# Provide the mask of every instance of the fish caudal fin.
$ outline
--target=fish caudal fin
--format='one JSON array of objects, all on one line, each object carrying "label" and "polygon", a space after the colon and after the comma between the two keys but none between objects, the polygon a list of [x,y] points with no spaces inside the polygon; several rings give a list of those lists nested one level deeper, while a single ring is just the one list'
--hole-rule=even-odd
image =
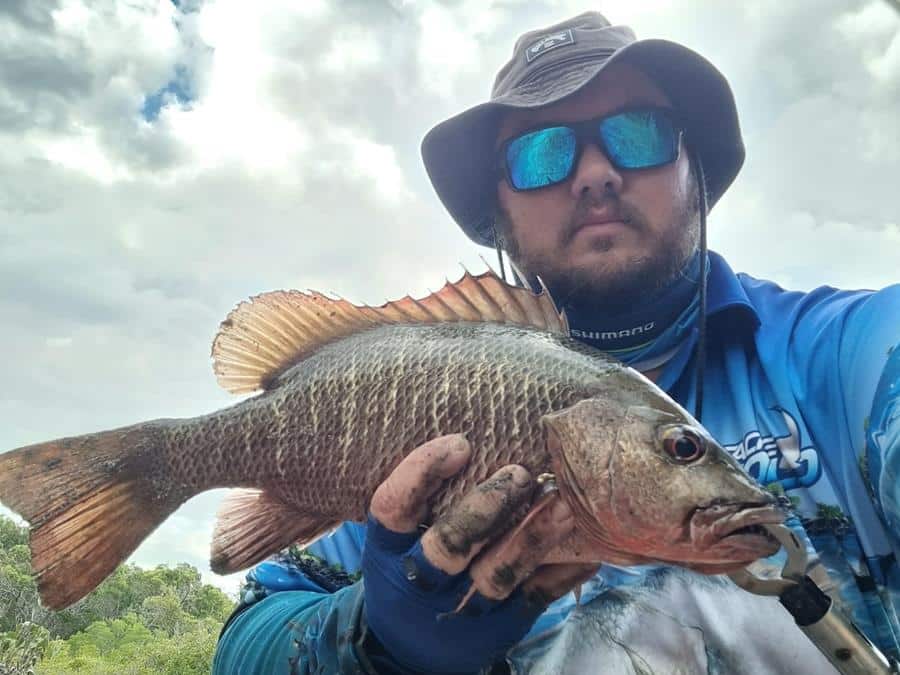
[{"label": "fish caudal fin", "polygon": [[65,608],[89,593],[125,559],[184,500],[180,495],[156,493],[148,476],[148,463],[156,443],[161,442],[160,425],[152,422],[111,431],[37,444],[0,454],[0,502],[18,513],[30,523],[30,542],[32,565],[43,604],[54,610]]},{"label": "fish caudal fin", "polygon": [[210,565],[212,570],[219,574],[228,574],[247,568],[276,552],[293,544],[307,545],[338,526],[340,521],[313,513],[304,513],[261,490],[238,490],[226,498],[220,508],[213,536]]}]

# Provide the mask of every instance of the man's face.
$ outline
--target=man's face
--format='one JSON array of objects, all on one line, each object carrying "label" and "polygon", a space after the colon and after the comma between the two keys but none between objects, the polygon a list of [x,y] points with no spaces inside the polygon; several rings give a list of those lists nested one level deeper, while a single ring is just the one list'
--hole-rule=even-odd
[{"label": "man's face", "polygon": [[[599,311],[624,308],[671,281],[696,249],[699,233],[696,186],[683,145],[676,162],[652,169],[616,170],[596,144],[585,145],[574,172],[565,182],[528,192],[514,192],[503,178],[498,185],[499,216],[498,230],[510,255],[525,274],[541,276],[560,305],[596,307]],[[509,111],[501,122],[496,144],[536,126],[595,119],[629,106],[643,104],[672,107],[667,97],[642,71],[625,64],[615,64],[571,98],[539,110]]]}]

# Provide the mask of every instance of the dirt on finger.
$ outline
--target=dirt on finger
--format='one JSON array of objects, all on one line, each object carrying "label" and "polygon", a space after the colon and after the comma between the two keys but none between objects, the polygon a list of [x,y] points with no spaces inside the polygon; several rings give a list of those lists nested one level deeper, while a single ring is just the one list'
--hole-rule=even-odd
[{"label": "dirt on finger", "polygon": [[521,466],[511,465],[501,469],[489,479],[478,486],[445,514],[423,535],[422,546],[426,557],[437,567],[449,574],[456,574],[466,568],[474,557],[485,545],[501,536],[514,521],[514,514],[531,499],[534,483],[529,473]]},{"label": "dirt on finger", "polygon": [[506,598],[523,580],[529,577],[540,564],[546,553],[573,531],[575,523],[574,517],[568,505],[560,499],[556,499],[551,503],[546,504],[533,518],[514,530],[481,554],[472,566],[470,573],[475,585],[483,596],[498,599]]}]

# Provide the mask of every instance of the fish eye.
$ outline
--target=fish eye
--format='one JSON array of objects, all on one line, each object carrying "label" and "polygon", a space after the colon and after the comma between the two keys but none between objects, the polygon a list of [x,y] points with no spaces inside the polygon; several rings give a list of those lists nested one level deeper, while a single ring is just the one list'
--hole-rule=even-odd
[{"label": "fish eye", "polygon": [[665,451],[675,460],[682,463],[688,463],[698,460],[705,454],[706,446],[704,440],[698,433],[687,427],[671,427],[664,432],[662,440]]}]

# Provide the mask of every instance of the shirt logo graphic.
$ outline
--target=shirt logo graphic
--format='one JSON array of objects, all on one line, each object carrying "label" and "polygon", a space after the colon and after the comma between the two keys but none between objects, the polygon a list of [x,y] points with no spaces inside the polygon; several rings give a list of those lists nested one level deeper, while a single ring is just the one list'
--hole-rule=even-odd
[{"label": "shirt logo graphic", "polygon": [[810,486],[817,482],[822,472],[818,451],[813,447],[802,447],[800,431],[795,419],[783,408],[777,406],[772,409],[782,415],[788,431],[788,435],[779,437],[764,436],[758,431],[747,432],[742,441],[732,445],[723,446],[743,467],[748,474],[764,485],[779,481],[785,490]]},{"label": "shirt logo graphic", "polygon": [[613,340],[625,337],[635,336],[652,331],[656,323],[652,321],[645,324],[636,326],[632,328],[615,331],[596,331],[576,329],[574,328],[570,330],[571,337],[598,340]]},{"label": "shirt logo graphic", "polygon": [[575,44],[574,35],[571,29],[558,32],[543,36],[527,47],[525,53],[527,62],[530,63],[537,58],[547,52],[555,48],[566,45]]}]

